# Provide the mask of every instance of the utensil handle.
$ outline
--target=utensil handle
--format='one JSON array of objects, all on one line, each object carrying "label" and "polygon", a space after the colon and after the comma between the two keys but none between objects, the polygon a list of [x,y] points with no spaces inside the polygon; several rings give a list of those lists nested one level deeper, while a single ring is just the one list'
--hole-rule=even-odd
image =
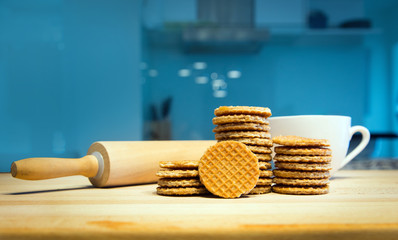
[{"label": "utensil handle", "polygon": [[29,158],[16,161],[12,163],[11,168],[11,173],[13,177],[26,180],[38,180],[55,178],[69,176],[78,175],[82,175],[88,177],[93,177],[97,175],[98,169],[98,161],[96,157],[92,155],[88,155],[81,158],[74,159],[70,158]]}]

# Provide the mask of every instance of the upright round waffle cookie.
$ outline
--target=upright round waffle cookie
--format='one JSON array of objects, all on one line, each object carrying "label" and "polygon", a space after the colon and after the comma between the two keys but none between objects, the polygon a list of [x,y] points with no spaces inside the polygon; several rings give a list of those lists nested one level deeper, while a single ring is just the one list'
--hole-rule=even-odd
[{"label": "upright round waffle cookie", "polygon": [[206,189],[215,195],[225,198],[236,198],[251,191],[255,186],[258,180],[260,173],[257,157],[242,143],[233,141],[222,141],[224,142],[219,142],[207,149],[207,150],[201,158],[199,162],[199,176]]}]

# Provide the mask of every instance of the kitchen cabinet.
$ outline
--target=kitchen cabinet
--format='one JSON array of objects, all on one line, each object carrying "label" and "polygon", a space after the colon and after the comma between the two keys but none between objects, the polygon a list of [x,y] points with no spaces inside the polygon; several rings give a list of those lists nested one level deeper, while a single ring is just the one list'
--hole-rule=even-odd
[{"label": "kitchen cabinet", "polygon": [[[251,44],[304,44],[308,45],[327,44],[361,44],[363,37],[377,35],[382,33],[381,29],[369,28],[341,28],[339,25],[348,20],[366,19],[364,4],[364,0],[352,0],[348,1],[340,0],[256,0],[250,2],[252,5],[252,15],[237,15],[235,21],[245,23],[252,22],[251,28],[259,32],[268,32],[268,37],[263,34],[251,41]],[[202,8],[206,8],[206,4],[199,4],[194,1],[186,1],[184,6],[187,11],[179,11],[180,7],[175,0],[168,0],[160,7],[161,4],[156,1],[149,1],[144,17],[144,24],[148,39],[151,44],[156,45],[168,46],[177,44],[183,47],[185,42],[190,41],[185,39],[187,35],[191,36],[192,28],[222,27],[225,21],[233,21],[230,19],[225,20],[204,21],[200,19],[200,13]],[[319,11],[323,13],[327,19],[327,25],[325,28],[313,29],[308,26],[308,16],[313,11]],[[257,46],[253,48],[249,48],[250,52],[257,52],[261,47]],[[232,11],[240,5],[236,4],[226,9]],[[239,24],[237,24],[235,32],[240,32]],[[227,43],[230,39],[220,38]],[[241,4],[249,4],[249,2],[242,2]],[[214,51],[218,48],[210,48]],[[214,10],[214,15],[218,12]],[[239,35],[247,34],[243,32]],[[212,35],[216,34],[212,31]],[[207,8],[214,7],[213,5]]]}]

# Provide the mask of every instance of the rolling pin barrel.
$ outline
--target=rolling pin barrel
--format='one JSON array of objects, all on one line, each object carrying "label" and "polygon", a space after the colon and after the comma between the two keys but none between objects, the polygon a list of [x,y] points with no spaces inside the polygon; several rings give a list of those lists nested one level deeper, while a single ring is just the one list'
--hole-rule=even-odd
[{"label": "rolling pin barrel", "polygon": [[91,177],[90,181],[94,186],[101,187],[127,185],[148,183],[152,183],[157,181],[156,173],[159,168],[159,161],[197,160],[199,160],[208,147],[216,143],[213,141],[137,141],[115,142],[110,141],[106,142],[97,142],[91,145],[88,151],[88,155],[99,153],[102,157],[103,163],[103,172],[95,177]]},{"label": "rolling pin barrel", "polygon": [[108,142],[96,142],[91,145],[86,156],[78,159],[44,158],[29,158],[13,162],[11,168],[11,173],[13,177],[28,180],[37,180],[55,178],[76,175],[82,175],[88,177],[91,183],[97,187],[106,187],[150,183],[157,182],[156,172],[159,167],[159,161],[199,160],[202,155],[208,147],[215,143],[215,141],[136,141],[114,142]]}]

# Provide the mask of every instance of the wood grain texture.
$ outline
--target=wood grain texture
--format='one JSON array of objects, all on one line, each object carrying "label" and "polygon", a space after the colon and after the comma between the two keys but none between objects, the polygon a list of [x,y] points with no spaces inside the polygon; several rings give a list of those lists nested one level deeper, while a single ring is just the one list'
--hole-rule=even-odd
[{"label": "wood grain texture", "polygon": [[263,195],[256,195],[234,199],[223,199],[211,196],[201,197],[168,197],[156,195],[156,185],[152,184],[114,188],[93,188],[86,178],[78,176],[40,181],[25,181],[13,178],[9,173],[0,174],[0,239],[105,239],[109,238],[130,239],[293,239],[397,239],[398,233],[398,171],[339,171],[331,181],[330,193],[326,195],[312,196],[297,196],[272,193]]}]

